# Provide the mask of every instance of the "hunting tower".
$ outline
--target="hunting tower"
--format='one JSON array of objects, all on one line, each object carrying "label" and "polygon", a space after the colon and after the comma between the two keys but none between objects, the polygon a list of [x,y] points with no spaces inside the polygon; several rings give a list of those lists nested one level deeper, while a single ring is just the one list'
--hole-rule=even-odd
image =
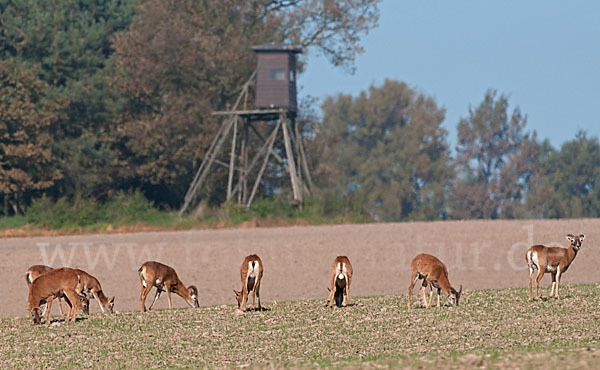
[{"label": "hunting tower", "polygon": [[[183,214],[195,197],[214,163],[228,168],[227,201],[237,195],[237,204],[243,204],[248,209],[253,201],[270,157],[274,157],[289,175],[294,199],[298,207],[302,207],[303,193],[309,194],[312,190],[312,182],[304,149],[303,139],[296,124],[297,106],[296,73],[296,54],[303,52],[300,48],[280,43],[270,43],[250,47],[257,55],[257,68],[243,86],[235,102],[228,111],[213,111],[213,115],[225,117],[223,122],[200,165],[189,188],[179,215]],[[250,88],[255,83],[255,107],[247,107]],[[231,138],[228,159],[219,157],[228,138]],[[274,146],[276,141],[283,142],[283,146]],[[259,127],[258,122],[267,123]]]}]

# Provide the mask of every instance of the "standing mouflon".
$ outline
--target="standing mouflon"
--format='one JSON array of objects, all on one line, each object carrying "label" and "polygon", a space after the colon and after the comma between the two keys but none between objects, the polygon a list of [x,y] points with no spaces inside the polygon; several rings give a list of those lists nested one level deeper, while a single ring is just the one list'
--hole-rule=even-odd
[{"label": "standing mouflon", "polygon": [[546,247],[542,245],[533,245],[526,253],[526,259],[529,269],[529,300],[533,300],[532,293],[532,283],[534,270],[538,271],[535,281],[536,287],[536,292],[535,299],[539,298],[539,283],[545,273],[549,272],[552,276],[552,284],[550,297],[555,296],[558,300],[559,294],[560,279],[563,273],[567,271],[577,254],[585,237],[583,234],[576,236],[569,234],[565,237],[570,243],[569,248],[553,247]]}]

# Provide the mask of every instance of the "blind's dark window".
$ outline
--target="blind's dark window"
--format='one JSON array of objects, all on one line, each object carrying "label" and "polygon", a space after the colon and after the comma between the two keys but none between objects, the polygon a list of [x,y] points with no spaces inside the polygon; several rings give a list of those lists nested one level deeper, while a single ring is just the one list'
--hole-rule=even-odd
[{"label": "blind's dark window", "polygon": [[285,80],[286,78],[286,74],[284,69],[271,69],[269,72],[269,79],[272,80]]}]

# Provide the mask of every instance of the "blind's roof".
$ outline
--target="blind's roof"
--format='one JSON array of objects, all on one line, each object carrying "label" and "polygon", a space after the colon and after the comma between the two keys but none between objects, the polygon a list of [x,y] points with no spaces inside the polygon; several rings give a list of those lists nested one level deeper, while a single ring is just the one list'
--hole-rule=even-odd
[{"label": "blind's roof", "polygon": [[302,48],[287,44],[280,42],[273,42],[264,44],[252,46],[251,49],[256,52],[279,52],[298,53],[302,53]]}]

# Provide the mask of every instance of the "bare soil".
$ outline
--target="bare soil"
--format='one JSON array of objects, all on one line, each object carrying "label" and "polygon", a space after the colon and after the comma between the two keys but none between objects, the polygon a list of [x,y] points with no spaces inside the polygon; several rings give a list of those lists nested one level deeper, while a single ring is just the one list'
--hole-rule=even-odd
[{"label": "bare soil", "polygon": [[[98,278],[107,296],[116,296],[115,310],[123,311],[140,309],[140,283],[137,270],[145,260],[157,260],[174,267],[185,285],[195,284],[199,288],[201,305],[234,304],[235,300],[232,290],[240,288],[239,273],[240,264],[246,255],[256,253],[261,257],[265,270],[261,288],[262,302],[314,299],[326,299],[331,262],[337,255],[347,255],[352,262],[354,271],[350,296],[405,295],[409,284],[410,260],[419,253],[432,253],[448,265],[451,282],[455,288],[462,284],[465,290],[527,286],[528,276],[524,255],[529,246],[536,244],[568,246],[565,235],[569,233],[587,235],[581,250],[562,280],[562,284],[600,283],[600,252],[596,244],[600,236],[600,219],[575,219],[570,220],[473,221],[424,222],[354,225],[178,231],[91,235],[47,236],[0,239],[0,276],[5,284],[0,284],[0,317],[23,317],[26,313],[27,289],[24,273],[31,264],[45,264],[56,267],[67,266],[84,269]],[[157,304],[158,309],[167,307],[167,297],[161,297]],[[176,307],[187,306],[181,298],[174,296],[173,301]],[[547,295],[550,276],[542,280],[544,287],[543,294]],[[98,303],[91,301],[91,312],[99,312]]]}]

